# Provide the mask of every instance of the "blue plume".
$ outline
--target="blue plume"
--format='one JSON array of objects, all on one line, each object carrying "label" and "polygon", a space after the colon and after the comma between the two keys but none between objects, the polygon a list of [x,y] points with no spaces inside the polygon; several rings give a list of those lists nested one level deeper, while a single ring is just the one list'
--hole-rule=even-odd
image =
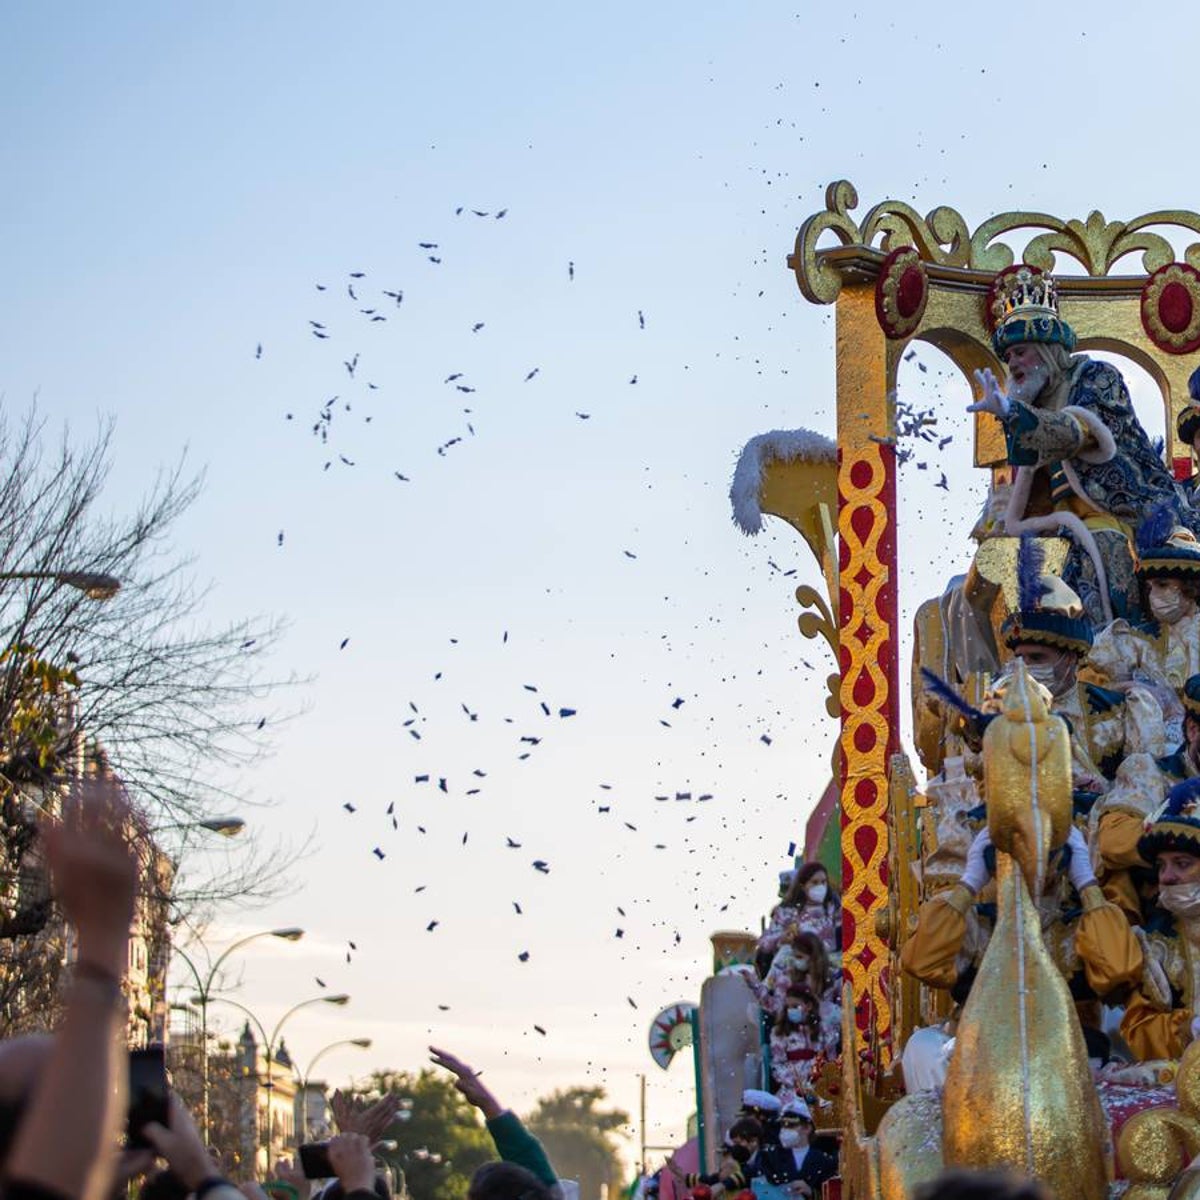
[{"label": "blue plume", "polygon": [[942,677],[929,670],[929,667],[921,667],[920,675],[925,681],[925,686],[940,700],[944,700],[952,708],[956,708],[968,720],[979,726],[979,731],[983,732],[991,718],[991,714],[983,713],[972,704],[968,704]]},{"label": "blue plume", "polygon": [[1156,457],[1161,459],[1165,456],[1166,442],[1165,437],[1160,435],[1155,438],[1152,443],[1152,448]]},{"label": "blue plume", "polygon": [[1168,791],[1166,807],[1160,816],[1177,817],[1184,813],[1185,809],[1200,802],[1200,776],[1177,783]]},{"label": "blue plume", "polygon": [[1200,368],[1198,368],[1190,375],[1188,383],[1189,394],[1192,401],[1200,402]]},{"label": "blue plume", "polygon": [[1169,501],[1164,501],[1155,506],[1139,526],[1136,533],[1136,548],[1139,556],[1143,556],[1164,545],[1179,522],[1177,510]]},{"label": "blue plume", "polygon": [[1020,539],[1017,558],[1018,600],[1019,611],[1031,612],[1038,610],[1043,591],[1041,579],[1044,557],[1042,547],[1033,535],[1023,534]]}]

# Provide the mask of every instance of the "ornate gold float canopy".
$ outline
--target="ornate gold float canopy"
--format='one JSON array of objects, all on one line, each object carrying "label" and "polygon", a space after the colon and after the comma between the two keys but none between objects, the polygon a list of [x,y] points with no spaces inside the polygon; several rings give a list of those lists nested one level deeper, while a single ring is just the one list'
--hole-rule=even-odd
[{"label": "ornate gold float canopy", "polygon": [[[803,222],[788,263],[805,298],[815,303],[836,305],[837,602],[829,610],[837,624],[840,800],[842,817],[844,966],[853,991],[858,1029],[880,1046],[881,1066],[892,1057],[893,999],[883,979],[889,951],[874,916],[888,905],[890,877],[899,865],[892,854],[890,765],[899,751],[902,714],[898,652],[901,624],[898,592],[896,470],[898,368],[910,341],[921,340],[942,350],[970,381],[976,368],[1001,369],[991,339],[995,302],[1009,272],[1020,269],[1051,272],[1057,281],[1061,316],[1075,331],[1079,351],[1102,350],[1122,354],[1146,369],[1161,391],[1170,456],[1178,475],[1191,474],[1191,450],[1176,437],[1175,419],[1187,399],[1187,379],[1200,360],[1200,214],[1181,210],[1157,210],[1127,221],[1110,221],[1095,211],[1083,221],[1034,212],[998,213],[972,230],[960,213],[942,205],[923,217],[905,202],[886,200],[855,221],[858,196],[850,183],[841,180],[827,188],[825,209]],[[991,416],[977,415],[974,461],[1004,483],[1009,473],[1001,427]],[[1177,242],[1188,242],[1179,258],[1169,231]],[[1137,274],[1114,274],[1127,263]]]},{"label": "ornate gold float canopy", "polygon": [[[1161,389],[1168,412],[1167,437],[1172,459],[1186,456],[1190,449],[1177,442],[1173,420],[1187,398],[1186,382],[1200,349],[1200,239],[1185,246],[1182,262],[1162,230],[1172,228],[1200,236],[1200,214],[1185,210],[1157,210],[1126,221],[1110,221],[1095,210],[1083,221],[1023,210],[994,215],[972,230],[958,211],[942,205],[923,216],[904,202],[887,200],[872,207],[859,223],[850,215],[859,203],[854,186],[843,179],[827,187],[826,210],[809,217],[800,228],[789,264],[806,299],[818,304],[836,302],[845,282],[876,283],[874,299],[882,325],[894,342],[916,337],[939,346],[965,371],[994,363],[986,301],[996,275],[1014,266],[1019,258],[1002,235],[1040,230],[1026,241],[1019,262],[1057,276],[1062,314],[1078,335],[1080,350],[1101,349],[1126,354],[1149,372]],[[995,434],[977,441],[977,466],[1001,461]],[[1141,274],[1113,274],[1114,267],[1140,253]],[[838,245],[818,245],[830,233]]]}]

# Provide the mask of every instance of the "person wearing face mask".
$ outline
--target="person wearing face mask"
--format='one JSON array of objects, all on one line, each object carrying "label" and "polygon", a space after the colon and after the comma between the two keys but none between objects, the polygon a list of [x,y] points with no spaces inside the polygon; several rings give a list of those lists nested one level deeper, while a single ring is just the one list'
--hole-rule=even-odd
[{"label": "person wearing face mask", "polygon": [[[1093,629],[1076,594],[1059,578],[1043,572],[1041,549],[1035,539],[1022,537],[1017,560],[1018,606],[1000,626],[1004,644],[1023,661],[1029,674],[1051,694],[1051,711],[1066,720],[1071,730],[1073,788],[1080,794],[1095,797],[1086,816],[1089,842],[1106,897],[1121,906],[1134,924],[1140,924],[1140,903],[1129,870],[1143,865],[1136,850],[1144,819],[1161,805],[1164,785],[1156,760],[1166,749],[1161,707],[1150,693],[1135,683],[1118,690],[1082,680],[1078,668],[1093,644]],[[997,708],[1008,678],[1007,672],[995,682],[992,699],[983,706]]]},{"label": "person wearing face mask", "polygon": [[1120,1032],[1138,1059],[1178,1058],[1186,1046],[1200,1035],[1200,817],[1200,777],[1176,784],[1170,791],[1162,810],[1149,825],[1138,847],[1146,861],[1154,863],[1158,881],[1157,906],[1147,919],[1146,932],[1152,969],[1127,1004]]},{"label": "person wearing face mask", "polygon": [[792,939],[778,950],[765,977],[755,988],[760,1005],[769,1016],[776,1017],[783,1011],[787,990],[793,985],[807,987],[821,1002],[833,1004],[835,1025],[840,1021],[840,970],[831,968],[824,945],[814,932],[795,932]]},{"label": "person wearing face mask", "polygon": [[803,1100],[795,1099],[784,1105],[781,1115],[780,1146],[791,1152],[798,1176],[787,1188],[794,1196],[811,1197],[820,1196],[823,1182],[837,1174],[838,1163],[836,1158],[811,1145],[814,1127],[811,1111]]},{"label": "person wearing face mask", "polygon": [[820,937],[831,958],[841,953],[841,899],[830,885],[828,872],[820,861],[805,862],[795,873],[784,898],[771,914],[767,927],[758,943],[759,952],[773,955],[780,945],[796,932],[814,932]]},{"label": "person wearing face mask", "polygon": [[1120,618],[1099,633],[1089,656],[1090,664],[1109,676],[1116,687],[1134,681],[1152,692],[1163,710],[1169,745],[1179,742],[1184,711],[1178,693],[1189,677],[1200,672],[1200,610],[1196,604],[1200,589],[1200,544],[1193,533],[1179,524],[1174,507],[1163,505],[1139,528],[1137,538],[1137,575],[1145,595],[1151,619],[1135,624]]},{"label": "person wearing face mask", "polygon": [[770,1040],[771,1071],[777,1095],[784,1104],[807,1092],[818,1058],[829,1052],[830,1047],[823,1032],[819,1002],[816,996],[805,987],[794,985],[787,990],[785,1005],[775,1023]]},{"label": "person wearing face mask", "polygon": [[[1078,1002],[1090,1003],[1143,982],[1145,964],[1142,948],[1123,912],[1105,899],[1093,872],[1083,834],[1072,826],[1065,845],[1050,852],[1043,894],[1037,901],[1046,948]],[[975,838],[968,853],[965,869],[957,883],[926,900],[918,911],[917,927],[901,947],[901,969],[930,987],[951,990],[960,1003],[983,958],[991,932],[995,903],[979,903],[994,870],[994,852],[986,827]]]}]

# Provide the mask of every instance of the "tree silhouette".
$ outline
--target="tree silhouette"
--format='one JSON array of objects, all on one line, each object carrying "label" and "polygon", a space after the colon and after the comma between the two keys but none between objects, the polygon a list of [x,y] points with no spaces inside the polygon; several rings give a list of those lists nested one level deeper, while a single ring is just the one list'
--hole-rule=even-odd
[{"label": "tree silhouette", "polygon": [[604,1111],[598,1107],[605,1099],[605,1089],[597,1087],[574,1087],[554,1092],[538,1101],[536,1108],[527,1120],[527,1128],[541,1140],[557,1173],[561,1178],[578,1180],[581,1200],[600,1200],[602,1186],[607,1184],[609,1197],[615,1196],[621,1185],[623,1172],[614,1133],[629,1125],[629,1115],[619,1110]]}]

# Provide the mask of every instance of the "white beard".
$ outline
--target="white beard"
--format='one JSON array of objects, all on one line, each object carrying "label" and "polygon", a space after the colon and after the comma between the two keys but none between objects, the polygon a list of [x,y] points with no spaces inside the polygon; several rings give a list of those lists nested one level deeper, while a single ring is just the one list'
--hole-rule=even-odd
[{"label": "white beard", "polygon": [[1035,407],[1038,398],[1046,388],[1050,380],[1050,369],[1045,363],[1040,363],[1035,367],[1027,369],[1024,379],[1019,383],[1011,382],[1009,392],[1009,398],[1031,407]]}]

